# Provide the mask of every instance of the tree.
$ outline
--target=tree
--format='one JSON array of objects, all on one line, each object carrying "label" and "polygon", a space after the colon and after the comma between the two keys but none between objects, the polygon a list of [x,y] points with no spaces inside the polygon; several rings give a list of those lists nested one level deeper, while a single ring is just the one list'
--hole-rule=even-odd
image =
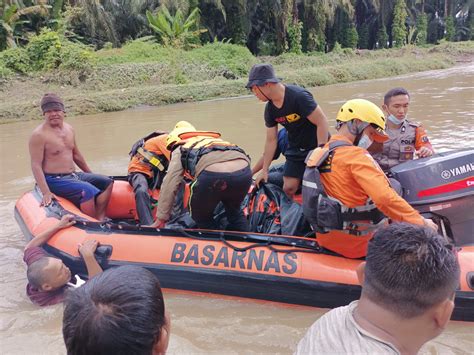
[{"label": "tree", "polygon": [[189,46],[191,41],[196,40],[201,32],[206,31],[207,30],[198,30],[192,31],[191,29],[193,25],[195,25],[200,10],[196,8],[185,18],[180,9],[177,9],[175,15],[172,16],[166,6],[162,6],[155,16],[149,10],[145,12],[151,28],[157,35],[158,39],[163,45],[181,48],[185,48]]},{"label": "tree", "polygon": [[345,47],[354,49],[357,48],[359,38],[358,37],[358,33],[354,25],[352,24],[346,28],[346,32],[345,39],[346,37]]},{"label": "tree", "polygon": [[426,44],[427,40],[428,23],[427,19],[427,15],[423,12],[418,18],[416,24],[416,38],[415,43],[419,45],[423,45]]},{"label": "tree", "polygon": [[407,32],[405,23],[407,16],[406,4],[405,4],[404,0],[397,0],[394,9],[392,28],[392,44],[396,47],[401,47],[406,44]]},{"label": "tree", "polygon": [[368,26],[367,24],[363,24],[359,27],[358,34],[358,48],[363,49],[368,49],[369,43],[369,33]]},{"label": "tree", "polygon": [[388,36],[385,25],[384,24],[381,20],[381,24],[377,32],[376,38],[377,46],[378,49],[385,48],[389,47],[388,46]]},{"label": "tree", "polygon": [[301,42],[302,38],[302,32],[303,24],[300,20],[295,23],[291,23],[288,28],[288,52],[299,54],[303,53],[302,52],[302,46]]},{"label": "tree", "polygon": [[0,1],[1,6],[0,9],[0,50],[11,47],[17,47],[17,38],[23,38],[23,34],[20,29],[25,24],[29,23],[29,21],[21,18],[31,14],[40,14],[44,16],[48,15],[48,10],[49,6],[45,4],[39,4],[30,6],[26,6],[21,2],[12,2],[8,3],[5,1]]},{"label": "tree", "polygon": [[450,41],[454,41],[455,39],[455,35],[456,35],[454,19],[452,16],[448,16],[446,19],[445,26],[445,36],[446,40]]}]

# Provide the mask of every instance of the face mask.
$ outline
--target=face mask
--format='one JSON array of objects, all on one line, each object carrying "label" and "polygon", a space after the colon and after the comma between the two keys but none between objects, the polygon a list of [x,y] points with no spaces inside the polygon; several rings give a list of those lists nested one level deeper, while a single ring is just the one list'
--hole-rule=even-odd
[{"label": "face mask", "polygon": [[368,136],[364,134],[359,141],[357,146],[362,148],[364,149],[368,149],[371,145],[373,142]]},{"label": "face mask", "polygon": [[397,119],[394,115],[390,114],[388,117],[388,120],[397,125],[399,125],[403,123],[405,119],[405,118],[401,120]]}]

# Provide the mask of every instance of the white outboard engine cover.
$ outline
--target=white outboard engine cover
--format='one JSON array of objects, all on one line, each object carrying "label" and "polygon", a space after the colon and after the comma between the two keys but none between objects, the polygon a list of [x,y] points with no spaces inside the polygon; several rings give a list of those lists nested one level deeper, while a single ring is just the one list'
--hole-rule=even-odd
[{"label": "white outboard engine cover", "polygon": [[474,245],[474,148],[436,154],[431,157],[409,161],[391,168],[391,175],[402,184],[404,199],[426,217],[434,216],[439,223],[441,233],[453,239],[458,246],[469,245]]}]

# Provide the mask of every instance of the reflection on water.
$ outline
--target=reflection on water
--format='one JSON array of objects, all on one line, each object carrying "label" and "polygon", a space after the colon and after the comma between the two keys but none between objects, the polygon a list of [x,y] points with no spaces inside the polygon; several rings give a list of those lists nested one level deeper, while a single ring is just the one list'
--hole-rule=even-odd
[{"label": "reflection on water", "polygon": [[[31,188],[34,180],[31,176],[27,143],[32,130],[38,125],[38,121],[0,125],[0,271],[0,352],[11,354],[35,353],[64,354],[61,332],[62,309],[60,305],[41,309],[31,305],[25,294],[26,277],[22,257],[22,251],[25,243],[13,217],[14,202],[21,193]],[[221,297],[166,291],[166,303],[172,318],[172,336],[169,353],[250,353],[254,352],[291,353],[306,330],[324,311],[319,309]],[[125,175],[128,161],[127,152],[137,139],[156,129],[169,130],[177,120],[190,120],[197,128],[221,131],[226,139],[242,146],[256,160],[262,152],[265,129],[263,122],[263,106],[253,96],[228,100],[220,100],[152,108],[147,108],[67,119],[75,127],[77,143],[94,171],[112,175]],[[344,101],[351,98],[365,98],[381,104],[384,92],[395,86],[404,86],[412,95],[409,117],[424,123],[436,151],[441,151],[464,147],[474,147],[472,137],[474,129],[474,65],[445,70],[428,72],[398,77],[315,88],[312,92],[333,125],[336,112]],[[452,321],[446,332],[425,347],[423,353],[461,354],[470,352],[474,347],[473,325]]]}]

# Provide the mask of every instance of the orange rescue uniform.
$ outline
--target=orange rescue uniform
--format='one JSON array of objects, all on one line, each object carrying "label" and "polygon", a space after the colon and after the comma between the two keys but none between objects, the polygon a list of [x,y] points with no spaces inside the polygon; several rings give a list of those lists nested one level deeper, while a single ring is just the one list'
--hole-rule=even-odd
[{"label": "orange rescue uniform", "polygon": [[[387,178],[378,165],[365,149],[351,145],[339,147],[335,151],[328,169],[321,170],[321,180],[328,195],[339,200],[344,205],[351,208],[365,205],[369,196],[379,210],[394,221],[423,225],[424,221],[420,214],[392,189]],[[350,258],[359,258],[366,255],[368,242],[373,235],[357,236],[334,230],[327,234],[318,234],[317,239],[319,244],[323,247]],[[352,144],[350,140],[341,135],[333,135],[328,143],[334,141],[345,141]]]},{"label": "orange rescue uniform", "polygon": [[[143,147],[146,150],[158,155],[164,155],[169,162],[170,158],[170,152],[166,148],[166,141],[168,136],[167,134],[163,134],[156,137],[150,139],[146,141]],[[128,174],[132,173],[137,172],[141,173],[145,175],[149,178],[153,178],[153,172],[150,164],[143,162],[143,156],[138,152],[131,160],[128,167]]]}]

